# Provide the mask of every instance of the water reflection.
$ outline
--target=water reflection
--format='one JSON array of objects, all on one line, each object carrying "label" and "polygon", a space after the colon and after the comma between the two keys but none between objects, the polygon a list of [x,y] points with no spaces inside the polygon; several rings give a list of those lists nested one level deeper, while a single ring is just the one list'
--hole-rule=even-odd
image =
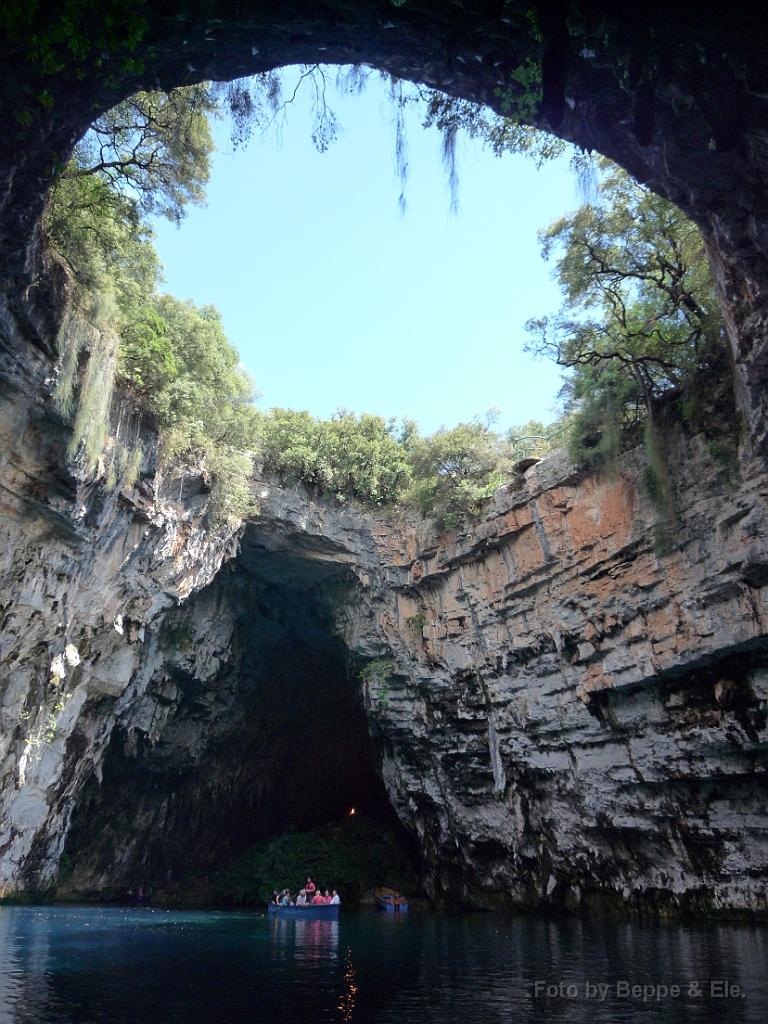
[{"label": "water reflection", "polygon": [[12,1020],[11,1009],[18,1000],[19,990],[19,984],[21,976],[16,965],[13,953],[11,919],[9,915],[2,915],[0,919],[0,964],[0,1024],[9,1024]]},{"label": "water reflection", "polygon": [[331,962],[338,960],[339,931],[339,922],[326,920],[276,919],[269,921],[277,956],[292,955],[298,962],[308,966]]},{"label": "water reflection", "polygon": [[53,1000],[47,982],[49,964],[49,944],[47,940],[45,923],[39,914],[29,914],[22,921],[18,911],[0,916],[0,1007],[0,1024],[29,1024],[49,1018]]},{"label": "water reflection", "polygon": [[355,981],[356,976],[352,960],[352,953],[351,948],[348,947],[344,963],[344,979],[345,987],[340,999],[338,1006],[341,1016],[340,1017],[342,1024],[349,1024],[353,1019],[353,1014],[355,1006],[355,998],[357,991],[357,987]]},{"label": "water reflection", "polygon": [[762,1024],[768,1019],[768,931],[765,927],[723,925],[669,926],[486,915],[410,914],[393,926],[394,915],[345,913],[338,921],[268,920],[257,914],[175,913],[148,909],[0,907],[0,1024],[266,1024],[329,1024],[537,1024],[563,1021],[572,1024]]}]

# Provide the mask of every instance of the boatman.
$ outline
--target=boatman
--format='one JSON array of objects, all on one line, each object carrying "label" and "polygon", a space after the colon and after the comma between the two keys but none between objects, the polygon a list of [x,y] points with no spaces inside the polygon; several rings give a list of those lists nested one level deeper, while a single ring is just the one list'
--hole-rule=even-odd
[{"label": "boatman", "polygon": [[304,887],[308,902],[311,902],[315,894],[316,887],[310,876],[309,878],[308,876],[306,885]]}]

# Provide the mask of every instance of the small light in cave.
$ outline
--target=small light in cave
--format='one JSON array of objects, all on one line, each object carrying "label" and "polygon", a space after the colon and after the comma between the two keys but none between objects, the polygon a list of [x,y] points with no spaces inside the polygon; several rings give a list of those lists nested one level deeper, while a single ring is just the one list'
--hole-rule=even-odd
[{"label": "small light in cave", "polygon": [[355,815],[356,811],[355,812],[355,808],[352,808],[349,813],[349,815]]}]

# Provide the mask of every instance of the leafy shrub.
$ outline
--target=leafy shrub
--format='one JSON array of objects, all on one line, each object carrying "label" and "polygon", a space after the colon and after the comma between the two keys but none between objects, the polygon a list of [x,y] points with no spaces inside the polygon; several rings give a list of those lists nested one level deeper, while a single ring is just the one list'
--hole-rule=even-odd
[{"label": "leafy shrub", "polygon": [[370,696],[381,708],[389,707],[390,681],[395,675],[396,669],[394,662],[388,659],[375,659],[363,667],[358,675],[366,687]]},{"label": "leafy shrub", "polygon": [[322,420],[307,413],[273,408],[258,419],[258,445],[265,467],[302,481],[340,499],[358,498],[372,504],[390,504],[402,495],[410,476],[409,456],[416,428],[414,422],[406,420],[398,427],[394,420],[386,421],[381,417],[365,414],[359,416],[342,409],[330,420]]},{"label": "leafy shrub", "polygon": [[575,460],[606,467],[622,446],[640,441],[657,405],[668,395],[699,387],[705,371],[712,387],[721,371],[726,347],[723,321],[701,236],[678,208],[644,188],[607,160],[599,161],[604,174],[596,203],[587,203],[540,233],[543,255],[548,259],[558,250],[555,274],[566,298],[562,310],[553,320],[544,317],[526,324],[534,339],[529,346],[536,354],[548,354],[571,371],[563,388],[567,411],[575,414],[570,449]]},{"label": "leafy shrub", "polygon": [[119,358],[119,371],[122,376],[143,391],[152,393],[161,391],[179,375],[173,343],[169,336],[166,322],[154,308],[148,306],[138,310],[135,319],[127,325],[122,335]]},{"label": "leafy shrub", "polygon": [[413,482],[410,492],[411,499],[425,512],[437,512],[446,527],[455,527],[465,514],[475,515],[479,513],[482,504],[500,484],[510,464],[508,445],[487,426],[477,420],[469,423],[462,423],[450,430],[443,428],[429,437],[415,439],[410,459]]},{"label": "leafy shrub", "polygon": [[207,464],[213,474],[214,482],[211,495],[210,516],[211,525],[215,527],[224,523],[233,526],[235,521],[247,515],[256,513],[259,509],[252,497],[248,484],[252,469],[252,458],[245,452],[217,445],[212,448],[207,460]]}]

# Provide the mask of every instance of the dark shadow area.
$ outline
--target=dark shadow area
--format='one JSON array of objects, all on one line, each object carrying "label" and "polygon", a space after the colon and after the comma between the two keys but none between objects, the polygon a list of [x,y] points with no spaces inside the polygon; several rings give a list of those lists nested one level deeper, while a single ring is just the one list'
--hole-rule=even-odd
[{"label": "dark shadow area", "polygon": [[203,884],[260,839],[292,832],[304,832],[348,817],[351,808],[408,843],[377,773],[378,756],[358,694],[358,678],[344,643],[334,632],[334,615],[348,598],[354,583],[345,564],[328,551],[268,550],[249,526],[238,558],[207,588],[169,616],[147,656],[154,666],[143,702],[116,725],[100,770],[87,784],[73,816],[62,863],[61,894],[119,897],[140,885],[145,889]]}]

